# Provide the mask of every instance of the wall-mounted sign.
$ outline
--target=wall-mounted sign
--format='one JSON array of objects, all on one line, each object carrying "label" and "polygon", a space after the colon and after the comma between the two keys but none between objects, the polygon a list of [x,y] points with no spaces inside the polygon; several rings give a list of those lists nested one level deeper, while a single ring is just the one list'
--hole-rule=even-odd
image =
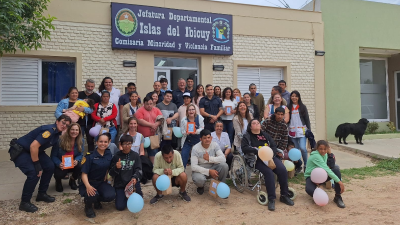
[{"label": "wall-mounted sign", "polygon": [[157,51],[180,52],[190,53],[209,54],[233,55],[232,38],[232,16],[230,15],[199,12],[137,5],[115,3],[111,3],[112,21],[112,49],[119,49],[150,50]]}]

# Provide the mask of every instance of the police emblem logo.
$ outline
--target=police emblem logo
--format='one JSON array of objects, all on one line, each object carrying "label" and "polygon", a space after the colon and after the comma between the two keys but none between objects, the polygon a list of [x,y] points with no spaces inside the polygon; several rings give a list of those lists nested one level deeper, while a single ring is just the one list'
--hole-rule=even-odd
[{"label": "police emblem logo", "polygon": [[86,161],[86,157],[83,157],[81,161],[81,165],[83,165]]},{"label": "police emblem logo", "polygon": [[133,35],[136,31],[137,27],[137,20],[136,15],[129,9],[125,8],[120,10],[119,10],[115,17],[115,26],[119,33],[125,37],[129,37]]},{"label": "police emblem logo", "polygon": [[44,131],[46,132],[42,133],[42,136],[43,138],[47,138],[51,135],[49,131]]},{"label": "police emblem logo", "polygon": [[229,20],[228,20],[224,18],[217,18],[213,20],[212,28],[213,34],[213,40],[219,43],[225,43],[229,42],[230,34],[231,30],[230,27]]}]

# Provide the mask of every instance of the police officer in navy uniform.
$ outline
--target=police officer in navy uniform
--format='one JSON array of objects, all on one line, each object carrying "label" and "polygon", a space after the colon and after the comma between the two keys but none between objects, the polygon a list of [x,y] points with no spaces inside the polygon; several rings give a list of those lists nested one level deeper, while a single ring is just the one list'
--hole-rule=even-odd
[{"label": "police officer in navy uniform", "polygon": [[113,157],[110,150],[108,149],[111,139],[111,134],[105,133],[98,136],[97,144],[97,148],[93,152],[89,153],[83,158],[81,162],[82,168],[82,181],[79,187],[79,192],[82,197],[84,197],[85,209],[86,216],[93,219],[96,215],[93,209],[93,204],[95,209],[102,209],[101,201],[105,202],[109,202],[115,200],[115,189],[107,181],[107,176],[111,163]]},{"label": "police officer in navy uniform", "polygon": [[21,211],[34,212],[38,210],[36,206],[30,202],[32,195],[40,178],[40,182],[36,201],[54,202],[55,198],[46,194],[52,176],[54,172],[54,164],[49,156],[45,152],[46,149],[57,144],[62,131],[66,130],[67,126],[71,123],[71,118],[65,115],[63,115],[58,118],[54,124],[40,126],[17,140],[12,140],[10,144],[10,148],[9,152],[12,160],[19,169],[27,176],[22,193],[21,202],[19,208]]}]

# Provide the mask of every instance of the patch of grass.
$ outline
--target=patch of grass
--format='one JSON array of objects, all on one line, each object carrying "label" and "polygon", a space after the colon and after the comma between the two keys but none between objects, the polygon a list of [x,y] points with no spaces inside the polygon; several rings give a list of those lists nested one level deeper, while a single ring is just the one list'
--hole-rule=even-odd
[{"label": "patch of grass", "polygon": [[392,134],[396,133],[400,133],[400,131],[395,130],[397,131],[389,131],[385,130],[387,131],[378,131],[374,133],[367,133],[366,131],[365,135],[378,134],[391,134],[394,133]]},{"label": "patch of grass", "polygon": [[225,183],[230,187],[234,187],[233,183],[231,178],[227,178]]},{"label": "patch of grass", "polygon": [[[391,159],[379,160],[375,158],[376,166],[358,168],[346,169],[341,170],[342,179],[344,182],[348,182],[352,179],[360,179],[362,180],[369,177],[378,177],[391,175],[395,175],[400,172],[400,158],[396,159]],[[305,184],[304,174],[301,173],[296,176],[288,180],[291,184]]]},{"label": "patch of grass", "polygon": [[44,217],[48,215],[46,213],[42,213],[41,212],[40,217]]},{"label": "patch of grass", "polygon": [[63,196],[69,196],[71,194],[69,193],[63,193]]},{"label": "patch of grass", "polygon": [[63,204],[67,204],[73,202],[71,201],[73,200],[68,198],[64,200],[63,203]]}]

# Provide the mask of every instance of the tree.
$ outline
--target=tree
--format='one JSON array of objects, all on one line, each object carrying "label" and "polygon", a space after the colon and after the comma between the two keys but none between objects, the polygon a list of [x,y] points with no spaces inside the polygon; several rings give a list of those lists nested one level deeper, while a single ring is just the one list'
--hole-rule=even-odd
[{"label": "tree", "polygon": [[41,48],[41,41],[44,39],[50,39],[50,29],[54,30],[55,29],[51,22],[56,18],[49,15],[47,16],[49,17],[43,16],[43,12],[47,9],[47,5],[50,0],[0,0],[0,57],[5,53],[15,53],[19,49],[23,51]]}]

